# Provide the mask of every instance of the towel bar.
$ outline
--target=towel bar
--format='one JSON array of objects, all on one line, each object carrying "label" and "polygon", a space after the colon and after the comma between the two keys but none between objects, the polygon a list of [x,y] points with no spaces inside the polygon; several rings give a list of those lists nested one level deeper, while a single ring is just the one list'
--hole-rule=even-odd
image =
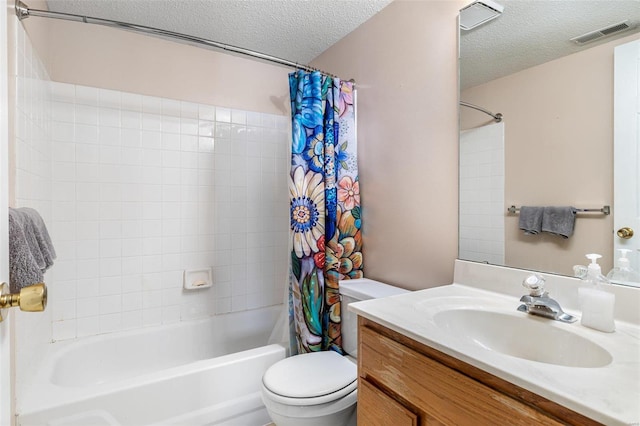
[{"label": "towel bar", "polygon": [[[609,205],[606,205],[601,208],[586,209],[582,209],[576,208],[577,213],[578,212],[588,212],[588,213],[592,212],[601,213],[605,215],[610,215],[610,210],[611,210]],[[519,212],[520,208],[519,208],[514,205],[512,205],[506,210],[510,213],[515,214]]]}]

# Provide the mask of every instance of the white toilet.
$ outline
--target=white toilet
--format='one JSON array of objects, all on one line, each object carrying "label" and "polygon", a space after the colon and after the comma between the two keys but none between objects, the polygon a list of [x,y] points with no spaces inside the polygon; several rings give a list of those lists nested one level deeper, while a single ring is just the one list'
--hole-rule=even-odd
[{"label": "white toilet", "polygon": [[347,305],[353,302],[389,296],[407,292],[406,290],[395,287],[372,280],[364,278],[340,281],[340,292],[342,296],[342,338],[343,348],[350,356],[342,356],[333,351],[319,352],[298,355],[287,358],[272,365],[265,373],[262,380],[262,399],[271,418],[277,426],[356,426],[357,380],[357,366],[355,358],[357,354],[357,315],[348,311]]}]

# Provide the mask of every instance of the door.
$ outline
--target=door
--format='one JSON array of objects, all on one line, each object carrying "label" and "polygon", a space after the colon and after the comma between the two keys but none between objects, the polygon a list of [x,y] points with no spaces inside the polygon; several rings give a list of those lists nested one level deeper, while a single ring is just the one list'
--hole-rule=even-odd
[{"label": "door", "polygon": [[[638,95],[640,87],[640,40],[621,45],[615,48],[614,81],[614,235],[614,250],[623,248],[632,250],[628,256],[631,261],[631,267],[636,271],[640,271],[640,210],[640,174],[639,170],[640,160],[640,100]],[[628,229],[633,230],[634,236],[629,236]],[[619,258],[619,253],[615,250],[614,257]]]},{"label": "door", "polygon": [[[0,282],[9,282],[8,261],[8,221],[7,217],[8,207],[8,103],[8,80],[7,75],[8,71],[7,52],[8,48],[7,19],[7,0],[0,0]],[[0,426],[10,426],[13,416],[13,389],[11,368],[12,362],[12,336],[11,315],[6,310],[7,318],[0,323]]]}]

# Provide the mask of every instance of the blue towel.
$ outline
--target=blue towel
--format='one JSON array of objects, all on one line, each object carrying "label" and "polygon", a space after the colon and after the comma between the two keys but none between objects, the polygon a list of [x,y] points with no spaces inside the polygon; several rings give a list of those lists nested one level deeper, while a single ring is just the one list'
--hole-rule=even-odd
[{"label": "blue towel", "polygon": [[573,233],[575,224],[575,219],[577,211],[575,207],[566,206],[558,207],[545,207],[544,210],[542,220],[542,231],[556,235],[566,239],[570,237]]}]

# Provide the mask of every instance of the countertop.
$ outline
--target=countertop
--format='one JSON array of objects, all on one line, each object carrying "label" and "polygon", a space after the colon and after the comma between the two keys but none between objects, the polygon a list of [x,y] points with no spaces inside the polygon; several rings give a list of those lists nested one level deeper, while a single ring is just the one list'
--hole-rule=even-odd
[{"label": "countertop", "polygon": [[[640,326],[616,319],[616,332],[604,333],[582,326],[579,321],[572,324],[568,324],[529,315],[515,310],[520,304],[518,297],[456,283],[449,285],[378,299],[374,299],[350,304],[348,309],[364,317],[460,360],[472,365],[602,423],[609,425],[640,425]],[[486,349],[460,338],[435,323],[434,317],[438,312],[462,306],[466,309],[487,310],[543,322],[545,326],[559,328],[583,337],[607,350],[612,355],[612,362],[604,367],[585,368],[571,367],[527,360]],[[569,313],[579,316],[579,312],[564,309]]]}]

